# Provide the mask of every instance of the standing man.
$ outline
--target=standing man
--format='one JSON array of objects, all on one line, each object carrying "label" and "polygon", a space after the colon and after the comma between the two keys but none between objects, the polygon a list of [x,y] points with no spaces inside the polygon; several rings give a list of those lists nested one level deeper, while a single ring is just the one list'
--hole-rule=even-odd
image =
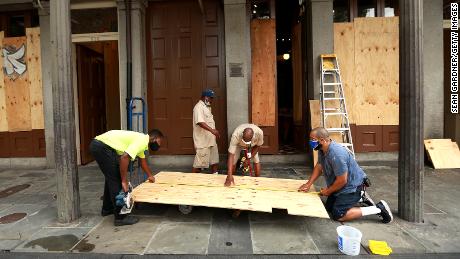
[{"label": "standing man", "polygon": [[161,145],[163,135],[161,131],[154,129],[147,135],[139,132],[120,130],[112,130],[95,137],[90,144],[90,150],[105,177],[104,196],[101,214],[103,216],[114,214],[114,226],[131,225],[138,222],[138,218],[130,215],[123,215],[119,213],[122,207],[116,206],[116,196],[122,189],[125,193],[129,191],[127,171],[128,173],[129,160],[134,161],[137,156],[140,159],[141,167],[148,176],[148,180],[153,183],[155,179],[147,163],[145,155],[149,148],[153,151],[157,151]]},{"label": "standing man", "polygon": [[[227,177],[225,182],[225,186],[229,186],[233,183],[234,185],[233,172],[235,171],[236,163],[239,157],[242,149],[244,151],[247,159],[244,162],[247,167],[252,159],[254,163],[255,172],[255,176],[259,178],[261,169],[260,162],[258,152],[260,146],[263,145],[263,131],[257,126],[253,124],[242,124],[236,128],[232,134],[228,150],[228,160],[227,164],[228,168],[228,172]],[[236,154],[238,157],[235,158]]]},{"label": "standing man", "polygon": [[202,168],[208,168],[211,164],[211,173],[216,174],[218,169],[219,157],[216,138],[220,138],[219,130],[216,130],[215,124],[211,110],[211,105],[215,96],[214,91],[210,89],[207,89],[202,92],[201,98],[195,106],[193,110],[193,134],[194,146],[196,150],[196,154],[192,170],[193,173],[197,173],[201,172]]},{"label": "standing man", "polygon": [[318,161],[313,170],[311,178],[304,184],[300,186],[299,191],[307,192],[320,175],[324,174],[327,186],[327,188],[321,189],[320,194],[328,197],[325,205],[327,211],[331,214],[333,219],[341,222],[353,220],[368,215],[379,215],[382,219],[382,223],[390,223],[393,219],[392,213],[387,203],[383,200],[373,206],[363,207],[354,207],[362,199],[362,188],[366,175],[347,148],[331,140],[328,131],[321,127],[311,130],[309,144],[312,149],[318,150]]}]

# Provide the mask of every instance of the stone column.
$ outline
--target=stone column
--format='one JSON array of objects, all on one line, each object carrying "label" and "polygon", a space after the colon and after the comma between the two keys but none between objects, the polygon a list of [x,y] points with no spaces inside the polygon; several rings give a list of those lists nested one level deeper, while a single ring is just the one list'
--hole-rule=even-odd
[{"label": "stone column", "polygon": [[[146,54],[145,19],[145,13],[148,2],[145,0],[131,0],[131,28],[132,64],[132,97],[141,97],[145,100],[147,106],[147,81]],[[127,127],[127,112],[126,107],[127,85],[127,61],[126,38],[126,10],[124,0],[118,0],[117,3],[118,9],[119,39],[118,43],[119,49],[119,72],[121,119],[121,127],[126,130]]]},{"label": "stone column", "polygon": [[[224,0],[225,34],[226,79],[227,99],[227,116],[228,134],[231,135],[234,129],[240,124],[249,122],[249,89],[251,62],[250,27],[250,22],[247,10],[246,0]],[[235,75],[230,71],[238,72],[240,66],[242,75]]]},{"label": "stone column", "polygon": [[54,145],[57,183],[57,198],[58,220],[63,223],[68,223],[76,219],[80,216],[80,205],[79,194],[78,173],[76,159],[76,147],[74,103],[72,83],[72,62],[71,55],[72,51],[71,44],[70,7],[70,0],[50,0],[50,15],[51,51],[53,103],[55,146]]},{"label": "stone column", "polygon": [[307,31],[307,38],[306,36],[307,47],[307,99],[319,99],[320,85],[320,79],[321,75],[320,70],[320,55],[323,54],[333,53],[334,50],[333,45],[334,36],[333,31],[333,0],[308,0],[307,5],[306,19]]},{"label": "stone column", "polygon": [[[46,152],[47,168],[55,168],[54,147],[54,133],[53,110],[53,95],[52,91],[51,68],[51,59],[47,58],[42,58],[41,61],[42,81],[44,109],[45,131]],[[41,57],[51,57],[50,24],[50,13],[49,2],[42,2],[40,7],[37,6],[38,10],[40,27],[40,37]]]},{"label": "stone column", "polygon": [[400,108],[399,112],[400,130],[400,141],[398,179],[398,209],[400,217],[408,221],[415,222],[423,222],[423,193],[424,171],[424,149],[423,142],[424,130],[423,61],[423,0],[415,0],[411,1],[400,1],[400,32],[399,36],[400,48]]}]

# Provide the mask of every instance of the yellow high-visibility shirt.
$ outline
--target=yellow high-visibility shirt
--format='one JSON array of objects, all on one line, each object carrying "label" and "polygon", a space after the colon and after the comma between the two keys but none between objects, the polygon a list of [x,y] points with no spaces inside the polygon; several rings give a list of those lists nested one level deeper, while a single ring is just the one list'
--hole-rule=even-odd
[{"label": "yellow high-visibility shirt", "polygon": [[114,149],[119,156],[126,152],[130,156],[131,160],[135,160],[136,156],[140,158],[145,158],[145,153],[148,149],[149,139],[149,135],[137,132],[132,131],[118,130],[112,130],[95,137],[95,139],[100,141]]}]

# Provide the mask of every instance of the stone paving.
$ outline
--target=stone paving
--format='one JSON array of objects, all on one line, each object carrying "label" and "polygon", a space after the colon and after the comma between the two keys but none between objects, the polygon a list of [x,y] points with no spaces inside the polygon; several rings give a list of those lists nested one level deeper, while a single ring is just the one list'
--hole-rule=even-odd
[{"label": "stone paving", "polygon": [[[100,217],[101,199],[103,187],[103,176],[95,165],[79,167],[81,208],[82,218],[70,224],[59,224],[56,219],[56,186],[53,170],[0,170],[0,191],[14,186],[26,184],[31,186],[21,191],[0,199],[0,218],[15,213],[26,213],[25,217],[15,222],[0,225],[0,250],[14,252],[58,252],[118,254],[244,254],[321,254],[338,255],[336,236],[336,228],[340,223],[325,219],[291,216],[280,210],[276,210],[272,213],[243,212],[238,219],[232,219],[230,210],[199,207],[195,207],[190,215],[183,215],[177,210],[177,206],[163,205],[140,204],[133,213],[140,217],[140,222],[134,226],[113,227],[113,216]],[[413,224],[396,217],[392,224],[382,224],[376,215],[347,224],[359,228],[363,234],[361,254],[368,254],[368,239],[386,240],[396,254],[453,253],[460,253],[460,204],[457,199],[460,195],[460,170],[433,170],[426,167],[425,178],[425,224]],[[374,200],[385,199],[390,205],[397,216],[397,169],[393,162],[379,167],[372,163],[362,164],[373,183],[370,192]],[[263,176],[298,179],[306,179],[312,169],[296,166],[263,168]],[[317,184],[321,187],[324,183],[322,178]],[[185,171],[177,167],[176,171]]]}]

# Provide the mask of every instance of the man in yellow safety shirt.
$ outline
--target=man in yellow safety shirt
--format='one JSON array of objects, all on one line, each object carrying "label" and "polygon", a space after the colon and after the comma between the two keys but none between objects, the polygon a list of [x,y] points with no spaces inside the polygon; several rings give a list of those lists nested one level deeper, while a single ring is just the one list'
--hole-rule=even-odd
[{"label": "man in yellow safety shirt", "polygon": [[90,150],[105,177],[104,196],[101,214],[103,216],[114,214],[114,226],[131,225],[137,223],[138,219],[132,215],[120,215],[121,207],[117,206],[115,196],[122,190],[126,193],[129,189],[127,171],[128,173],[129,160],[134,161],[137,156],[140,160],[141,168],[147,173],[149,182],[154,182],[155,179],[147,163],[145,154],[148,150],[157,151],[161,145],[163,135],[161,131],[155,129],[146,134],[132,131],[118,130],[112,130],[95,137],[90,144]]}]

